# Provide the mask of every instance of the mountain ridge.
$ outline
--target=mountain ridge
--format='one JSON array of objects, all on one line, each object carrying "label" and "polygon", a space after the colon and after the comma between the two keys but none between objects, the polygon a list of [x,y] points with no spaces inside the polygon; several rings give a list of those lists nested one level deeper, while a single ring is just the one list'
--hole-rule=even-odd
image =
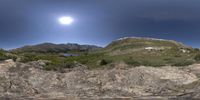
[{"label": "mountain ridge", "polygon": [[174,41],[176,40],[162,39],[156,38],[142,37],[136,37],[132,36],[134,37],[123,37],[118,39],[111,42],[110,44],[114,42],[125,41],[123,40],[132,39],[137,39],[144,40],[149,41],[147,40],[158,41],[163,41],[170,42],[180,45],[187,47],[190,47],[191,49],[191,46],[188,46],[182,43],[183,42]]},{"label": "mountain ridge", "polygon": [[25,46],[10,50],[12,52],[40,52],[44,53],[45,52],[65,52],[73,50],[78,51],[91,51],[96,50],[102,48],[102,47],[94,45],[82,45],[75,43],[69,43],[63,44],[65,43],[60,44],[50,43],[48,42],[44,42],[46,43],[42,43],[34,45],[25,45]]},{"label": "mountain ridge", "polygon": [[159,39],[153,38],[137,37],[126,37],[118,39],[114,41],[113,41],[104,48],[104,50],[114,52],[114,51],[129,50],[129,51],[134,49],[138,49],[153,48],[151,49],[156,48],[162,48],[164,49],[167,48],[165,49],[169,48],[167,49],[173,48],[182,49],[186,48],[184,49],[193,49],[193,48],[184,44],[180,42],[178,42],[174,40]]}]

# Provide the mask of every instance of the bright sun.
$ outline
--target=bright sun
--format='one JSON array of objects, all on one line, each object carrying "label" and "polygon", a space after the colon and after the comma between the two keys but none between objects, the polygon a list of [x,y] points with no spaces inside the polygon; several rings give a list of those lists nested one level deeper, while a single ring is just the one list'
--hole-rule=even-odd
[{"label": "bright sun", "polygon": [[68,25],[72,24],[74,20],[72,19],[74,18],[68,17],[64,17],[66,16],[59,18],[59,20],[60,24],[67,25]]}]

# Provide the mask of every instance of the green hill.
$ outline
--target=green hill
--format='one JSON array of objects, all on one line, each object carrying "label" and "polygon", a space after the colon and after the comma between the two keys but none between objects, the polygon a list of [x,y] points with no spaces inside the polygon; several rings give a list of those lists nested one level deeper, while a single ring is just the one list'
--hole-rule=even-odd
[{"label": "green hill", "polygon": [[135,38],[137,37],[131,38],[131,37],[129,38],[122,38],[115,41],[114,41],[108,45],[105,49],[110,52],[121,51],[126,51],[130,50],[135,51],[145,49],[161,49],[165,50],[163,49],[178,48],[190,48],[186,46],[181,43],[175,41],[169,40],[158,39],[148,38]]},{"label": "green hill", "polygon": [[194,49],[183,44],[175,41],[169,40],[158,39],[148,38],[137,38],[133,37],[135,38],[124,38],[114,41],[104,48],[103,52],[110,57],[107,58],[109,58],[116,62],[119,61],[123,61],[128,64],[130,65],[137,66],[141,65],[148,66],[163,66],[165,65],[182,66],[191,64],[195,62],[194,57],[197,53]]},{"label": "green hill", "polygon": [[[60,55],[60,53],[52,52],[51,51],[73,50],[77,50],[77,49],[69,49],[69,47],[66,49],[59,49],[64,47],[62,46],[64,45],[56,45],[50,46],[45,44],[41,45],[37,45],[29,47],[20,48],[15,50],[16,51],[20,50],[21,53],[16,53],[17,55],[21,57],[21,61],[24,62],[34,61],[41,60],[47,60],[51,62],[52,63],[48,63],[45,67],[45,69],[52,70],[56,70],[64,68],[69,68],[74,67],[75,63],[80,63],[85,65],[89,67],[90,68],[113,67],[118,66],[118,62],[119,63],[127,64],[125,65],[130,67],[143,66],[152,66],[156,67],[169,65],[170,66],[185,66],[198,62],[200,58],[200,51],[196,49],[194,49],[183,44],[175,41],[149,38],[122,38],[124,39],[119,39],[115,41],[114,41],[104,48],[100,49],[94,49],[98,51],[82,53],[79,56],[67,57]],[[35,52],[32,48],[36,48],[40,51],[41,52]],[[78,46],[69,46],[75,48]],[[79,47],[78,50],[82,50]],[[89,50],[87,48],[83,50]],[[44,49],[45,53],[42,52]],[[40,48],[42,49],[38,49],[38,47]]]}]

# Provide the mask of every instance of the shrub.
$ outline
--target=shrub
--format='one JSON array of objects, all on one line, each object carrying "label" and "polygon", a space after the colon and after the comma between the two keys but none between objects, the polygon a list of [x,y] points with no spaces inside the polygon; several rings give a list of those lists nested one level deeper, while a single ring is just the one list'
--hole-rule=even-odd
[{"label": "shrub", "polygon": [[103,60],[100,60],[99,65],[104,66],[102,65],[107,65],[108,63],[105,59],[101,59]]},{"label": "shrub", "polygon": [[0,49],[0,62],[2,60],[6,60],[7,58],[4,51]]},{"label": "shrub", "polygon": [[27,63],[25,62],[36,61],[40,59],[38,59],[36,54],[24,54],[21,59],[21,62]]},{"label": "shrub", "polygon": [[6,60],[6,57],[0,55],[0,61]]},{"label": "shrub", "polygon": [[158,61],[151,61],[145,60],[147,61],[143,61],[142,64],[142,65],[147,66],[156,67],[160,67],[166,65],[162,62]]},{"label": "shrub", "polygon": [[181,54],[175,54],[174,57],[181,57]]},{"label": "shrub", "polygon": [[163,60],[168,62],[172,60],[172,58],[164,58]]},{"label": "shrub", "polygon": [[51,65],[47,65],[43,67],[45,68],[44,69],[48,71],[52,70],[56,70],[55,67],[56,66]]},{"label": "shrub", "polygon": [[9,59],[13,59],[15,61],[17,58],[17,56],[13,54],[12,54],[0,49],[0,61]]},{"label": "shrub", "polygon": [[186,66],[190,65],[194,63],[194,61],[190,60],[186,60],[184,61],[176,61],[171,65],[174,66]]},{"label": "shrub", "polygon": [[196,48],[194,48],[195,53],[196,52],[200,52],[200,49]]},{"label": "shrub", "polygon": [[70,62],[52,62],[50,63],[49,63],[45,66],[44,67],[45,70],[50,70],[59,71],[63,71],[64,68],[72,68],[76,65],[74,63]]},{"label": "shrub", "polygon": [[193,58],[197,61],[200,61],[200,54],[198,54]]},{"label": "shrub", "polygon": [[124,59],[124,62],[129,65],[136,66],[140,66],[141,65],[140,62],[136,61],[131,58],[127,58],[129,59]]}]

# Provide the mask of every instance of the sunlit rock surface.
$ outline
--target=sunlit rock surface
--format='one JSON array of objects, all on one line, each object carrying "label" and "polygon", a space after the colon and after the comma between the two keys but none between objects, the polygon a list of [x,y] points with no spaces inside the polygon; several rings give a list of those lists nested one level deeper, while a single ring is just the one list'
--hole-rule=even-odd
[{"label": "sunlit rock surface", "polygon": [[121,68],[121,65],[115,65],[115,68],[111,69],[103,69],[89,70],[86,68],[77,67],[65,73],[61,73],[52,71],[47,71],[43,70],[39,67],[35,67],[34,63],[26,64],[21,63],[10,60],[0,62],[0,100],[6,100],[10,98],[12,100],[25,100],[29,99],[31,100],[35,99],[40,100],[48,100],[52,99],[67,100],[114,100],[117,98],[119,100],[146,99],[158,100],[169,99],[181,98],[186,100],[189,98],[191,99],[200,98],[200,84],[199,80],[200,72],[200,65],[198,64],[193,65],[186,67],[175,67],[167,66],[159,68],[147,67],[142,66],[133,68]]}]

